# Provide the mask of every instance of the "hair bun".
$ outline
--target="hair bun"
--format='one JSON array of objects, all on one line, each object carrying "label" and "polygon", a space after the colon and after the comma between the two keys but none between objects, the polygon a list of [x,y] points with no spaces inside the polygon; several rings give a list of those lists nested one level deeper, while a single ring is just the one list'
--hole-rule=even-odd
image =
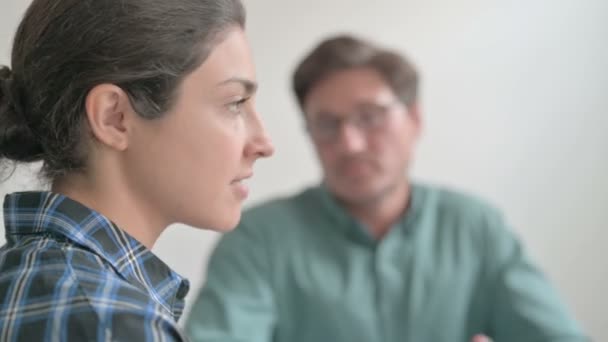
[{"label": "hair bun", "polygon": [[1,65],[0,70],[0,156],[9,159],[22,162],[32,162],[42,159],[43,151],[41,144],[37,141],[36,137],[28,125],[21,107],[22,103],[17,95],[14,82],[14,75],[10,68]]}]

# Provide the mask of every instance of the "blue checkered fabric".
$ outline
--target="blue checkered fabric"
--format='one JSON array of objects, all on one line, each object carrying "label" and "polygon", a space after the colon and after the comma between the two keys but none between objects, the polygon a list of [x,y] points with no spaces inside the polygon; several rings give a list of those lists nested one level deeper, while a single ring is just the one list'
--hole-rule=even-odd
[{"label": "blue checkered fabric", "polygon": [[185,341],[176,324],[184,308],[184,299],[189,287],[188,282],[173,271],[149,250],[102,215],[62,195],[49,192],[23,192],[6,195],[4,206],[4,217],[7,243],[0,250],[0,341]]}]

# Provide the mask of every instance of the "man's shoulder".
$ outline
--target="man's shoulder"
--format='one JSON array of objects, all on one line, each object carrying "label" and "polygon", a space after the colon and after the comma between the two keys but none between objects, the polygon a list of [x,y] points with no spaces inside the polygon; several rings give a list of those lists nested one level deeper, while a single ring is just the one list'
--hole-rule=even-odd
[{"label": "man's shoulder", "polygon": [[284,220],[295,220],[298,216],[302,215],[306,216],[306,214],[318,209],[317,205],[319,200],[319,194],[320,188],[317,186],[305,188],[294,194],[272,198],[264,201],[253,206],[244,211],[242,219],[243,223],[251,222],[260,223],[281,222]]},{"label": "man's shoulder", "polygon": [[515,237],[507,220],[500,209],[488,199],[472,193],[443,186],[424,186],[426,195],[420,210],[422,219],[415,221],[423,224],[429,237],[434,241],[450,241],[454,242],[451,246],[464,255],[477,256],[487,253],[487,245],[497,246],[506,243],[511,243]]},{"label": "man's shoulder", "polygon": [[466,191],[455,189],[450,187],[433,185],[417,185],[417,191],[421,194],[422,199],[419,204],[419,212],[428,220],[425,222],[432,222],[437,231],[446,234],[469,234],[487,236],[488,234],[493,235],[497,234],[509,226],[508,225],[501,209],[490,200],[482,196]]},{"label": "man's shoulder", "polygon": [[423,206],[430,207],[444,214],[475,215],[483,214],[486,215],[500,215],[500,211],[494,203],[485,197],[463,190],[441,185],[432,185],[421,183],[417,183],[414,187],[415,191],[422,194],[423,200]]}]

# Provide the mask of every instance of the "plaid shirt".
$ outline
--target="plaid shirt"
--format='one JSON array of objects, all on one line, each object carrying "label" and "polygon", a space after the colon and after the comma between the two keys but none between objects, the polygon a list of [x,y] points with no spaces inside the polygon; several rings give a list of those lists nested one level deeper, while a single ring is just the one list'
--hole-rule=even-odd
[{"label": "plaid shirt", "polygon": [[0,341],[185,341],[176,324],[181,314],[189,284],[140,243],[117,227],[105,217],[62,195],[46,192],[26,192],[6,195],[4,213],[7,244],[0,249]]}]

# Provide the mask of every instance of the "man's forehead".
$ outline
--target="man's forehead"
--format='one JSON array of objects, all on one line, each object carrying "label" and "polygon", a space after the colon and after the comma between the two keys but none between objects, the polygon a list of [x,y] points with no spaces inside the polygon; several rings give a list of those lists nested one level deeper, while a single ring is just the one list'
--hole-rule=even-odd
[{"label": "man's forehead", "polygon": [[392,92],[378,92],[376,93],[372,93],[362,94],[362,96],[351,96],[343,98],[331,98],[323,101],[313,102],[311,101],[310,106],[307,107],[307,113],[314,115],[338,115],[340,116],[347,115],[351,112],[368,108],[382,106],[393,102],[397,99]]}]

